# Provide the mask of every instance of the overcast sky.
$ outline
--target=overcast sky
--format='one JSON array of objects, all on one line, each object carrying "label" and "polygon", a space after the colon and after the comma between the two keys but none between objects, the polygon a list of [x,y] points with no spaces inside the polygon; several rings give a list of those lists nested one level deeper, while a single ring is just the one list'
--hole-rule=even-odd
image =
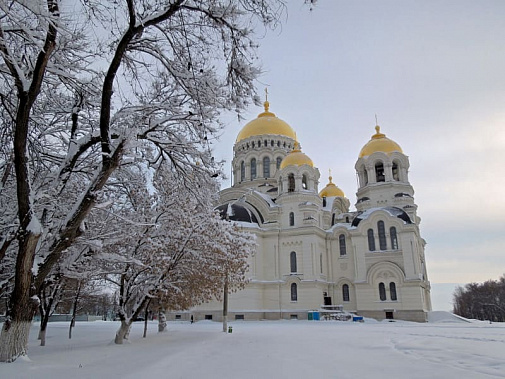
[{"label": "overcast sky", "polygon": [[[321,172],[320,189],[327,184],[328,168],[332,170],[333,180],[345,193],[355,210],[357,184],[354,166],[360,150],[374,132],[376,113],[382,132],[401,146],[410,159],[410,181],[414,188],[422,235],[427,241],[426,252],[429,279],[435,283],[463,283],[496,279],[505,273],[505,205],[503,192],[505,179],[505,1],[425,0],[320,0],[311,13],[301,0],[291,0],[281,29],[262,33],[260,53],[264,73],[257,86],[269,88],[270,110],[293,127],[305,152]],[[216,148],[217,156],[228,161],[226,169],[229,174],[233,142],[245,123],[231,121]],[[247,120],[255,118],[263,109],[252,106],[245,115]]]}]

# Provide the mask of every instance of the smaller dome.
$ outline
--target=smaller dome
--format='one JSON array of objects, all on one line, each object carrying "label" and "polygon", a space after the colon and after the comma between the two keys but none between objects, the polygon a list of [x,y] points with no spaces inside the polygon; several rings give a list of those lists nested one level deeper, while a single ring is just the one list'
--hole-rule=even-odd
[{"label": "smaller dome", "polygon": [[370,155],[376,152],[383,152],[387,154],[397,151],[403,153],[401,147],[395,142],[388,138],[382,133],[380,133],[380,126],[375,126],[376,132],[371,138],[371,140],[360,150],[359,158]]},{"label": "smaller dome", "polygon": [[333,183],[332,182],[332,177],[330,174],[329,179],[329,183],[319,192],[319,196],[322,197],[345,197],[344,192],[337,186]]},{"label": "smaller dome", "polygon": [[288,166],[294,165],[296,166],[309,165],[310,167],[314,167],[312,160],[305,154],[301,150],[300,144],[297,142],[295,142],[294,148],[282,161],[280,165],[280,170]]}]

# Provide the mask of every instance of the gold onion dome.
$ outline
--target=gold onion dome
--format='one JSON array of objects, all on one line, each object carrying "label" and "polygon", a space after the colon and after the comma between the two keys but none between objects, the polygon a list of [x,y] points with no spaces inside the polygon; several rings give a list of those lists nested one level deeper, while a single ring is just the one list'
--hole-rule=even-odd
[{"label": "gold onion dome", "polygon": [[376,152],[383,152],[389,154],[396,151],[403,153],[401,147],[395,142],[388,138],[382,133],[380,133],[380,126],[375,126],[376,132],[371,138],[371,140],[360,150],[359,158],[370,155]]},{"label": "gold onion dome", "polygon": [[286,136],[296,140],[296,134],[289,124],[282,120],[277,118],[275,114],[269,111],[269,101],[264,101],[264,112],[260,113],[257,118],[246,124],[239,133],[237,137],[236,142],[240,141],[253,136],[266,135],[265,134]]},{"label": "gold onion dome", "polygon": [[296,166],[309,165],[310,167],[314,167],[312,160],[305,154],[301,150],[299,142],[295,142],[294,148],[282,161],[280,165],[280,170],[288,166],[294,165]]},{"label": "gold onion dome", "polygon": [[344,192],[337,186],[333,183],[332,182],[332,177],[330,174],[329,179],[329,183],[319,192],[319,196],[322,197],[345,197]]}]

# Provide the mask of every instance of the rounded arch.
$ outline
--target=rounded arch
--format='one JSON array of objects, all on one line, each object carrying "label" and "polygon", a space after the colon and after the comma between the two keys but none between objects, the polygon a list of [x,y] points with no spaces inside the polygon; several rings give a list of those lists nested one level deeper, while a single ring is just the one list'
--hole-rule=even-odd
[{"label": "rounded arch", "polygon": [[405,279],[405,275],[402,269],[397,265],[391,262],[380,262],[375,264],[370,267],[367,273],[367,282],[372,285],[378,284],[379,282],[390,283],[392,280],[402,285]]},{"label": "rounded arch", "polygon": [[377,183],[386,181],[386,167],[385,163],[383,159],[378,159],[373,162],[374,171],[375,175],[375,180]]}]

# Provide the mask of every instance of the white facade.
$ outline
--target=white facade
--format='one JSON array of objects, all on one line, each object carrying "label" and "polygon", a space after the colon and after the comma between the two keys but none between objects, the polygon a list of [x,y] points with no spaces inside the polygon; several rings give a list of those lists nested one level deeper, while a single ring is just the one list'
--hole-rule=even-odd
[{"label": "white facade", "polygon": [[[349,211],[350,202],[332,182],[319,192],[319,172],[308,156],[301,152],[293,130],[268,110],[268,103],[265,103],[265,111],[243,128],[234,146],[232,187],[221,191],[219,209],[223,216],[240,223],[257,237],[257,251],[250,259],[249,283],[244,290],[229,295],[229,319],[308,319],[310,311],[320,311],[326,303],[366,317],[426,321],[426,312],[431,310],[429,282],[427,276],[424,253],[425,241],[421,238],[413,188],[408,179],[409,160],[396,143],[388,138],[376,127],[377,132],[363,148],[355,165],[359,180],[357,194],[356,211]],[[172,313],[170,317],[187,319],[191,313],[196,320],[205,319],[222,320],[222,302],[215,301],[198,307],[186,313]]]}]

